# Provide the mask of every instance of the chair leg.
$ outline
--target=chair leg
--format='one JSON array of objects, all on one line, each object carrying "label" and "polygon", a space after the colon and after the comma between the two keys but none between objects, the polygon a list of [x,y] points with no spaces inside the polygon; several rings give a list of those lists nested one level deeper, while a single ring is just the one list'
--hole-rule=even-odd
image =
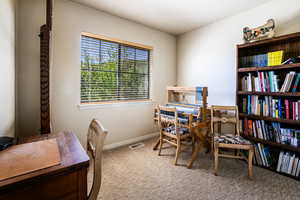
[{"label": "chair leg", "polygon": [[161,152],[163,144],[163,138],[162,134],[160,134],[159,145],[159,149],[158,154],[160,157],[161,153]]},{"label": "chair leg", "polygon": [[215,146],[214,149],[214,173],[217,177],[218,173],[218,163],[219,159],[218,161],[219,148]]},{"label": "chair leg", "polygon": [[210,155],[211,160],[214,156],[214,142],[215,141],[211,140],[210,153],[211,157]]},{"label": "chair leg", "polygon": [[199,152],[201,151],[202,145],[200,142],[201,141],[196,142],[196,144],[197,144],[194,151],[193,152],[191,160],[187,167],[188,168],[192,168],[193,163],[197,158]]},{"label": "chair leg", "polygon": [[174,165],[177,165],[178,158],[181,151],[181,142],[180,138],[177,138],[177,145],[176,154],[175,158]]},{"label": "chair leg", "polygon": [[253,179],[253,156],[254,154],[253,149],[252,147],[249,151],[248,160],[248,175],[250,179]]},{"label": "chair leg", "polygon": [[153,150],[157,150],[160,144],[160,139],[158,139],[158,140],[155,145],[154,144]]},{"label": "chair leg", "polygon": [[192,136],[192,152],[196,151],[195,150],[195,138],[196,137]]}]

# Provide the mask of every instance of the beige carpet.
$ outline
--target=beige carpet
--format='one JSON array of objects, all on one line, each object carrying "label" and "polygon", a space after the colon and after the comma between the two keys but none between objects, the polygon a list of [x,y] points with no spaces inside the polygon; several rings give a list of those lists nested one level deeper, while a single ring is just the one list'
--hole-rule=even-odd
[{"label": "beige carpet", "polygon": [[[130,150],[128,146],[104,152],[103,173],[103,183],[98,199],[109,200],[184,200],[229,199],[258,200],[275,200],[300,199],[300,182],[258,167],[254,167],[254,182],[247,179],[247,166],[245,162],[237,160],[227,159],[222,159],[220,163],[219,177],[212,174],[212,162],[207,154],[201,153],[198,160],[194,164],[193,169],[187,169],[185,166],[190,158],[190,152],[185,152],[180,156],[179,163],[182,166],[174,166],[173,163],[175,148],[168,148],[162,151],[164,156],[158,156],[157,151],[153,151],[152,147],[157,139],[152,139],[144,142],[146,147],[134,150]],[[89,174],[89,183],[91,183],[92,174]]]}]

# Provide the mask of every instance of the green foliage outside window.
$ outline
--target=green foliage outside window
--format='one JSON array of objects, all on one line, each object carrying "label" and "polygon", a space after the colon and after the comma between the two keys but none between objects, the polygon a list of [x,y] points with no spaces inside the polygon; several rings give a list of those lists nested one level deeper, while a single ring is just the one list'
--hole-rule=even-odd
[{"label": "green foliage outside window", "polygon": [[144,50],[136,49],[132,47],[128,47],[115,43],[105,42],[101,47],[101,39],[98,44],[96,40],[91,38],[94,41],[88,43],[90,38],[83,36],[82,42],[81,61],[81,103],[121,100],[130,100],[149,99],[149,50]]}]

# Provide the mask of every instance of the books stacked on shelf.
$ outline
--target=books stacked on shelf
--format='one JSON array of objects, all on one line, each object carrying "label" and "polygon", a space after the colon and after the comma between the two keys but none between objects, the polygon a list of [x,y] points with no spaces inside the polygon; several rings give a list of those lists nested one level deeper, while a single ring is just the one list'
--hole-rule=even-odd
[{"label": "books stacked on shelf", "polygon": [[300,173],[300,160],[299,156],[294,153],[281,151],[279,155],[279,157],[276,171],[278,172],[282,172],[296,177],[299,177]]},{"label": "books stacked on shelf", "polygon": [[241,63],[240,62],[240,66],[249,67],[263,67],[268,65],[268,55],[266,54],[258,54],[260,55],[249,56],[245,56],[240,59]]},{"label": "books stacked on shelf", "polygon": [[276,51],[274,52],[269,52],[268,55],[268,66],[272,66],[279,65],[282,63],[283,57],[283,51]]},{"label": "books stacked on shelf", "polygon": [[247,76],[242,77],[241,82],[242,80],[242,91],[251,92],[295,92],[299,91],[300,73],[295,73],[297,72],[292,71],[286,74],[285,79],[281,87],[279,87],[279,83],[280,81],[278,77],[279,76],[274,73],[274,71],[271,71],[267,72],[257,72],[257,77],[250,73],[249,72]]},{"label": "books stacked on shelf", "polygon": [[261,67],[270,66],[279,65],[282,63],[283,57],[283,51],[276,51],[274,52],[269,52],[265,54],[261,54],[248,56],[244,56],[240,58],[240,66],[245,67]]},{"label": "books stacked on shelf", "polygon": [[271,96],[264,96],[260,98],[256,95],[247,95],[247,98],[244,97],[242,100],[242,109],[241,107],[242,112],[247,114],[250,115],[255,115],[267,117],[277,118],[291,120],[300,120],[300,100],[296,101],[293,101],[289,99],[276,99]]},{"label": "books stacked on shelf", "polygon": [[275,165],[276,167],[276,161],[278,156],[275,152],[271,151],[270,147],[264,145],[260,143],[256,143],[258,144],[254,144],[254,160],[253,158],[254,164],[266,167],[270,167]]},{"label": "books stacked on shelf", "polygon": [[300,147],[300,130],[289,128],[281,128],[281,127],[280,123],[275,122],[269,123],[263,120],[253,120],[245,119],[241,121],[241,126],[243,131],[243,135],[257,138],[282,144],[290,145],[296,147]]}]

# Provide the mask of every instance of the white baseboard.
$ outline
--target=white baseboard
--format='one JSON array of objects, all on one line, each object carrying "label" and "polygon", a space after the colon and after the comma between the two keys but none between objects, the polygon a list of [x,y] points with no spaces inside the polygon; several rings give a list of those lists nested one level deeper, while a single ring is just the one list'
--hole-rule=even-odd
[{"label": "white baseboard", "polygon": [[159,133],[157,132],[155,133],[149,134],[142,136],[138,136],[140,137],[133,138],[123,141],[119,142],[106,145],[104,145],[104,150],[109,150],[117,148],[123,146],[139,142],[145,140],[152,138],[159,135]]}]

